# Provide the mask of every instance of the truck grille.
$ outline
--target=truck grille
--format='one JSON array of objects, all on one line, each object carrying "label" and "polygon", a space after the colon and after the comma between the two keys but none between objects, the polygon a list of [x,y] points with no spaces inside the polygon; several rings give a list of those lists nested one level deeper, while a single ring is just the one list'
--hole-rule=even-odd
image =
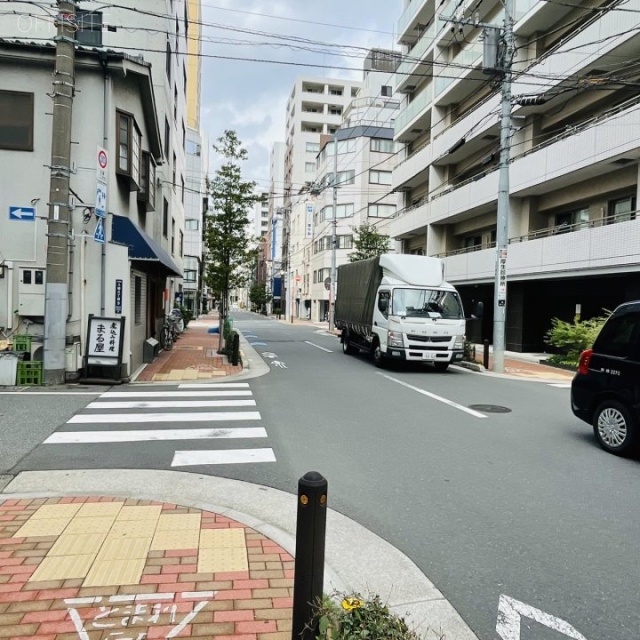
[{"label": "truck grille", "polygon": [[407,340],[415,342],[428,342],[437,343],[450,342],[452,338],[449,336],[425,336],[419,335],[407,334]]}]

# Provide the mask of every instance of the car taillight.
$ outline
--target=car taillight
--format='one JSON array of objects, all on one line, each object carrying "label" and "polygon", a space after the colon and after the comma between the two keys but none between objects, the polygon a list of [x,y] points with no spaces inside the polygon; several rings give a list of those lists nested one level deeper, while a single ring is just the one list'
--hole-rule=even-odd
[{"label": "car taillight", "polygon": [[593,349],[589,349],[582,352],[579,359],[578,372],[583,375],[587,374],[589,370],[589,364],[593,353]]}]

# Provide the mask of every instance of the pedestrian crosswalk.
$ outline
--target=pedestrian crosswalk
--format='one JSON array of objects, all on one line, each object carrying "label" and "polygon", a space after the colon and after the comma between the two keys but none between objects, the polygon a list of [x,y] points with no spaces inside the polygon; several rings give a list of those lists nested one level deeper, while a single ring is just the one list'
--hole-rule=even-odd
[{"label": "pedestrian crosswalk", "polygon": [[[213,383],[209,384],[181,384],[169,390],[165,387],[155,390],[145,387],[139,390],[134,387],[124,391],[107,391],[67,421],[65,425],[50,436],[43,443],[52,457],[59,459],[97,460],[104,467],[117,467],[136,459],[144,462],[145,467],[173,468],[215,465],[275,462],[275,454],[270,447],[252,447],[268,437],[266,429],[255,424],[262,419],[248,383]],[[239,447],[239,442],[248,443]]]}]

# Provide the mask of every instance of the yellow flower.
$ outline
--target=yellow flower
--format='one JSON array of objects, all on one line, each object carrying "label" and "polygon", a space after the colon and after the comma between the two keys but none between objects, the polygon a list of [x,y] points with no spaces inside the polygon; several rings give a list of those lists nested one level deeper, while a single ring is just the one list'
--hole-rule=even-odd
[{"label": "yellow flower", "polygon": [[342,602],[342,607],[346,610],[351,610],[362,607],[362,603],[359,599],[355,598],[345,598]]}]

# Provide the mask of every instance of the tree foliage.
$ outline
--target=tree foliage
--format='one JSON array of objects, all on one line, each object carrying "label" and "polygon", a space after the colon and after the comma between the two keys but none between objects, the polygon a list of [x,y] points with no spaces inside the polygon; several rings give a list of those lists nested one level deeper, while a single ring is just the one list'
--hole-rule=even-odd
[{"label": "tree foliage", "polygon": [[266,283],[255,282],[251,287],[249,293],[249,299],[250,301],[258,311],[262,310],[271,299],[271,296],[267,289]]},{"label": "tree foliage", "polygon": [[389,236],[379,233],[373,225],[365,222],[356,228],[352,226],[353,236],[353,242],[355,251],[349,254],[349,261],[354,262],[378,256],[388,252],[389,250]]},{"label": "tree foliage", "polygon": [[554,317],[551,322],[552,326],[545,335],[545,343],[555,347],[560,351],[560,356],[551,359],[561,364],[574,366],[578,364],[580,353],[592,346],[603,325],[611,312],[605,310],[606,315],[582,321],[576,316],[572,322],[567,322]]},{"label": "tree foliage", "polygon": [[208,251],[206,278],[207,284],[220,300],[220,313],[221,319],[227,316],[229,291],[233,288],[244,286],[250,266],[255,262],[256,254],[252,239],[247,234],[250,209],[262,198],[255,193],[256,183],[243,180],[240,163],[246,160],[248,155],[234,131],[227,129],[212,148],[222,157],[223,162],[212,179],[208,180],[208,189],[211,213],[206,217],[205,240]]}]

